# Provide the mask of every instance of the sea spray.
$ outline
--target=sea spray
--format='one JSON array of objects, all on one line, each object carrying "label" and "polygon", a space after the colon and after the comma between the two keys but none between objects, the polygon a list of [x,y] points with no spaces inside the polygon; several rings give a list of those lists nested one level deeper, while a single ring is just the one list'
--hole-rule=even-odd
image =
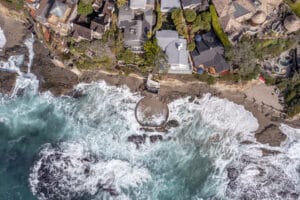
[{"label": "sea spray", "polygon": [[24,43],[28,49],[29,53],[29,56],[28,69],[27,73],[31,73],[31,67],[33,62],[34,54],[35,56],[33,47],[34,41],[34,36],[32,33],[31,37],[26,39]]},{"label": "sea spray", "polygon": [[6,42],[6,38],[4,32],[1,28],[0,26],[0,51],[2,51],[2,48],[5,46]]}]

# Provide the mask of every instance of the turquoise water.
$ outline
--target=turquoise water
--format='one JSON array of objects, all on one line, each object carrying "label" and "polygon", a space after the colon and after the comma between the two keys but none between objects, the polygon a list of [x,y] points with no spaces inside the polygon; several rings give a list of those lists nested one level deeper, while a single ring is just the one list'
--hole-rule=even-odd
[{"label": "turquoise water", "polygon": [[[0,153],[1,157],[0,168],[0,200],[11,200],[51,199],[60,200],[126,199],[139,200],[171,200],[230,199],[240,199],[244,197],[258,199],[266,195],[272,199],[281,199],[278,193],[270,192],[275,188],[281,188],[289,186],[287,199],[293,199],[292,195],[298,194],[299,186],[297,169],[299,158],[291,149],[300,149],[298,138],[292,139],[295,131],[285,126],[286,132],[291,132],[289,145],[280,149],[286,155],[273,158],[261,158],[259,148],[262,146],[241,144],[246,140],[254,141],[253,131],[257,129],[257,120],[241,106],[236,105],[228,101],[207,95],[190,103],[187,99],[180,99],[170,104],[170,119],[176,119],[181,125],[177,128],[170,129],[168,133],[148,133],[141,130],[134,117],[134,109],[136,104],[142,97],[138,94],[132,93],[126,88],[118,88],[107,85],[103,82],[89,84],[81,84],[76,88],[84,92],[85,96],[78,99],[67,97],[53,97],[50,93],[36,94],[29,86],[22,97],[2,97],[0,105]],[[137,149],[135,144],[128,142],[128,136],[145,134],[150,135],[162,134],[164,140],[152,144],[149,139]],[[277,177],[281,177],[280,181],[262,187],[260,182],[264,182],[270,178],[270,173]],[[234,180],[229,179],[227,173],[228,166],[237,169],[237,174]],[[263,168],[267,173],[257,178],[258,168]],[[28,86],[37,83],[32,81]],[[290,168],[285,167],[287,163]]]},{"label": "turquoise water", "polygon": [[[73,152],[81,148],[89,154],[95,156],[99,160],[106,160],[108,166],[113,159],[121,163],[113,165],[134,174],[119,183],[112,184],[122,200],[126,197],[133,199],[174,199],[174,195],[181,199],[194,198],[199,194],[212,169],[210,161],[207,156],[197,153],[200,148],[183,144],[179,145],[179,141],[166,141],[151,145],[149,141],[141,148],[137,150],[134,144],[127,142],[127,137],[134,134],[143,134],[139,129],[132,114],[135,104],[140,97],[132,94],[126,89],[119,89],[102,83],[86,87],[87,96],[77,100],[67,97],[55,98],[48,94],[3,99],[0,108],[1,158],[0,179],[0,199],[36,199],[32,194],[30,187],[29,175],[44,144],[52,144],[46,152],[53,150],[57,146],[62,146],[71,143],[77,147],[69,146],[56,151],[68,154],[69,150]],[[101,194],[101,189],[94,195],[89,194],[89,188],[81,191],[84,195],[76,194],[76,199],[86,198],[87,193],[90,198],[106,198],[107,194]],[[86,157],[83,152],[78,152],[72,156],[80,158]],[[92,180],[89,187],[96,187],[97,180]],[[97,163],[89,163],[97,169],[102,167]],[[63,196],[54,198],[64,199],[67,197]],[[125,168],[121,162],[126,163]],[[78,163],[78,168],[83,167]],[[74,183],[81,182],[77,179]],[[120,179],[125,176],[121,174]]]}]

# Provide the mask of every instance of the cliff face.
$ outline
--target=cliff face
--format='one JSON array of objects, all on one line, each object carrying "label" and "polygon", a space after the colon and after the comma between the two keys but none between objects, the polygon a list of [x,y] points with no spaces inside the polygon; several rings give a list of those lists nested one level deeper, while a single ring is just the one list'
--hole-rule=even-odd
[{"label": "cliff face", "polygon": [[71,91],[75,85],[79,84],[78,76],[69,70],[54,65],[51,60],[51,52],[43,46],[42,42],[36,41],[34,45],[34,49],[35,55],[32,68],[32,73],[36,75],[39,81],[39,88],[41,92],[47,91],[49,90],[52,94],[57,95],[55,96],[65,94]]}]

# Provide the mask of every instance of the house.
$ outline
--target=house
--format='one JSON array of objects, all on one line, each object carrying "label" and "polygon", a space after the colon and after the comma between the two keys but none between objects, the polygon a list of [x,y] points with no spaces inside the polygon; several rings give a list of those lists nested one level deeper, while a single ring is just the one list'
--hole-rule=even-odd
[{"label": "house", "polygon": [[192,62],[193,60],[194,71],[199,72],[207,71],[209,73],[213,75],[224,74],[230,71],[230,66],[225,60],[223,56],[224,52],[224,49],[214,33],[211,30],[210,32],[200,35],[196,35],[195,41],[196,45],[195,51],[191,52],[191,54]]},{"label": "house", "polygon": [[37,9],[35,12],[34,16],[37,21],[42,25],[47,27],[54,31],[56,33],[62,36],[66,36],[70,33],[72,28],[71,23],[75,18],[77,14],[77,1],[73,1],[69,0],[70,1],[54,0],[41,0]]},{"label": "house", "polygon": [[119,12],[118,23],[118,27],[124,31],[124,41],[125,47],[136,53],[143,53],[143,45],[147,38],[147,32],[151,31],[156,22],[154,11],[155,4],[154,0],[131,0],[129,7],[120,8]]},{"label": "house", "polygon": [[87,40],[91,40],[92,38],[91,33],[91,29],[84,24],[74,23],[73,26],[74,34],[73,32],[73,37],[76,41]]},{"label": "house", "polygon": [[230,37],[232,38],[236,35],[240,34],[241,30],[242,32],[243,27],[242,23],[250,19],[256,12],[254,1],[250,0],[212,0],[213,3],[216,9],[217,13],[218,14],[220,23],[224,31],[229,34]]},{"label": "house", "polygon": [[181,0],[181,4],[183,9],[195,9],[199,11],[204,11],[208,9],[209,8],[209,4],[207,0]]},{"label": "house", "polygon": [[161,0],[161,12],[165,13],[169,12],[173,9],[177,8],[181,8],[180,0]]},{"label": "house", "polygon": [[156,32],[156,36],[158,44],[162,50],[166,53],[168,63],[170,67],[168,71],[168,73],[175,74],[191,74],[192,70],[189,64],[189,57],[187,49],[187,41],[184,39],[180,38],[177,32],[176,31],[168,30],[161,30],[163,31],[158,31]]}]

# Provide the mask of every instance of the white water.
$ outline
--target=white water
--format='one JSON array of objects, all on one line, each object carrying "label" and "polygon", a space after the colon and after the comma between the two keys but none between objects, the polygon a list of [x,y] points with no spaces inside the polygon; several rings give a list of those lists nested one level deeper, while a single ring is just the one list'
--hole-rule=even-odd
[{"label": "white water", "polygon": [[32,33],[31,38],[27,38],[24,43],[28,49],[29,53],[29,58],[28,69],[28,73],[31,73],[31,68],[34,56],[34,51],[33,47],[34,41],[34,37]]},{"label": "white water", "polygon": [[[258,127],[257,119],[242,106],[237,105],[227,100],[214,97],[208,94],[201,98],[189,103],[188,98],[176,100],[169,105],[170,119],[175,119],[180,123],[180,127],[171,129],[167,135],[163,135],[164,141],[151,144],[148,140],[137,149],[135,144],[128,142],[127,138],[132,135],[144,135],[134,117],[134,109],[141,96],[131,92],[125,87],[120,88],[109,86],[103,82],[88,84],[81,84],[76,87],[83,91],[87,96],[76,100],[66,97],[57,98],[48,93],[38,94],[38,82],[34,75],[30,73],[30,68],[34,55],[32,50],[28,67],[28,73],[19,73],[14,94],[22,88],[31,99],[22,101],[10,110],[8,106],[1,107],[1,113],[7,113],[0,117],[1,123],[15,127],[24,124],[32,126],[45,127],[47,123],[52,123],[53,116],[63,119],[63,129],[56,129],[57,124],[51,124],[50,128],[44,130],[43,135],[58,135],[62,138],[59,142],[52,144],[44,144],[41,148],[38,157],[33,164],[29,177],[29,181],[32,192],[41,200],[48,199],[65,200],[83,197],[90,199],[192,199],[207,199],[211,198],[224,199],[298,199],[300,192],[300,183],[299,172],[300,158],[299,154],[300,146],[299,130],[282,125],[281,129],[287,136],[287,140],[279,147],[271,147],[265,144],[258,144],[254,137],[254,132]],[[262,157],[261,148],[278,151],[279,154]],[[40,109],[45,109],[39,119],[30,119]],[[234,172],[229,179],[228,168]],[[32,47],[30,41],[27,45],[30,53]],[[52,130],[60,130],[56,134]],[[14,115],[9,116],[13,109]]]},{"label": "white water", "polygon": [[4,32],[1,28],[0,26],[0,51],[2,51],[2,48],[5,46],[6,42],[6,38],[4,34]]}]

